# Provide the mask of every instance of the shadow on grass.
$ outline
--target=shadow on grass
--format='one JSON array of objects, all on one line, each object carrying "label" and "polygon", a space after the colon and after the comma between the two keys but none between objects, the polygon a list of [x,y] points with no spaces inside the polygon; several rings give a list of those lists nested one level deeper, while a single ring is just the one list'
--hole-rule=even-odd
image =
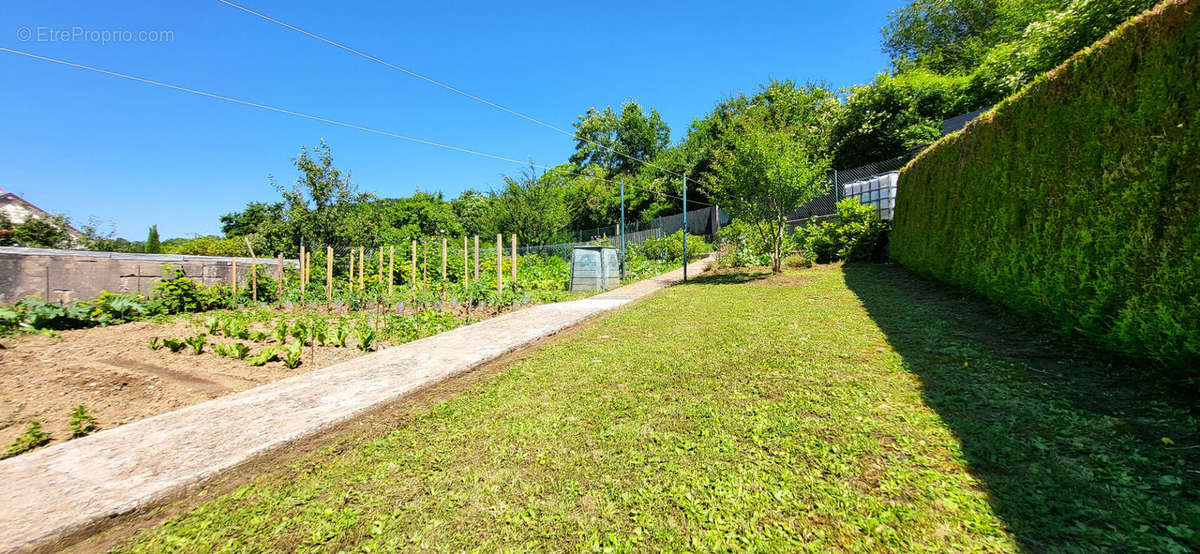
[{"label": "shadow on grass", "polygon": [[742,284],[767,278],[773,275],[770,270],[759,270],[742,268],[725,270],[715,269],[699,275],[689,277],[687,284],[714,285],[737,284]]},{"label": "shadow on grass", "polygon": [[1024,548],[1033,550],[1132,551],[1183,551],[1200,548],[1200,404],[1194,390],[1154,368],[1088,351],[964,291],[927,281],[895,265],[846,265],[844,278],[911,371],[921,377],[925,401],[959,438],[972,474],[985,484],[993,508]]}]

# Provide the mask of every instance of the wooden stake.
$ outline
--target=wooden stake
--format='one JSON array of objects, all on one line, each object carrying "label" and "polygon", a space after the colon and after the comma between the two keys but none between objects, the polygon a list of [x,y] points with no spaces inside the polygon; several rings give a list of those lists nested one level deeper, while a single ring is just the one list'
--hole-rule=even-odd
[{"label": "wooden stake", "polygon": [[498,234],[496,238],[497,262],[497,292],[502,294],[502,282],[503,274],[502,269],[503,247],[502,234]]},{"label": "wooden stake", "polygon": [[298,268],[298,273],[300,281],[300,287],[301,303],[303,303],[306,285],[305,266],[304,262],[305,260],[305,248],[302,244],[299,251]]},{"label": "wooden stake", "polygon": [[412,291],[412,297],[415,301],[416,295],[416,270],[417,248],[417,244],[416,240],[413,240],[411,250],[411,266],[410,287]]},{"label": "wooden stake", "polygon": [[388,277],[388,292],[389,298],[393,296],[394,274],[395,246],[391,245],[389,248]]},{"label": "wooden stake", "polygon": [[383,248],[379,246],[378,251],[378,256],[377,273],[380,278],[380,282],[382,282],[383,264]]},{"label": "wooden stake", "polygon": [[463,285],[465,290],[469,283],[468,250],[468,238],[464,235],[464,248],[463,252],[464,268],[464,274]]},{"label": "wooden stake", "polygon": [[277,253],[277,267],[276,271],[277,287],[277,300],[282,299],[283,293],[283,257],[282,253]]},{"label": "wooden stake", "polygon": [[326,289],[327,303],[332,303],[333,281],[333,251],[332,247],[328,246],[327,247],[326,255],[327,253]]},{"label": "wooden stake", "polygon": [[312,253],[311,250],[306,250],[305,255],[304,264],[305,282],[307,287],[307,283],[311,281],[311,257]]},{"label": "wooden stake", "polygon": [[251,259],[251,277],[252,299],[253,302],[257,302],[257,290],[256,267],[256,257],[249,241],[248,237],[243,237],[247,246]]},{"label": "wooden stake", "polygon": [[443,236],[442,245],[442,279],[444,282],[447,278],[447,238]]},{"label": "wooden stake", "polygon": [[359,292],[365,291],[365,274],[364,270],[365,262],[365,248],[362,246],[360,246],[359,251]]},{"label": "wooden stake", "polygon": [[474,278],[477,282],[479,280],[480,262],[480,240],[478,235],[474,235]]},{"label": "wooden stake", "polygon": [[516,234],[511,234],[511,283],[515,284],[517,276],[517,262],[518,258],[517,253],[517,238]]}]

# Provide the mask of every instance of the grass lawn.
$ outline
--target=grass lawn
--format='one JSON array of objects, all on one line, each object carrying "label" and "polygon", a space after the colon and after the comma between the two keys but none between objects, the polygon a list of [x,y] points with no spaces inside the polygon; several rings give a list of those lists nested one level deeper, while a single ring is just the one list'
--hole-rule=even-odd
[{"label": "grass lawn", "polygon": [[492,378],[409,418],[397,419],[386,433],[358,436],[261,476],[130,539],[122,551],[403,550],[942,550],[1181,550],[1200,547],[1200,439],[1195,398],[1161,384],[1143,368],[1119,366],[1049,337],[974,299],[924,282],[893,266],[822,267],[774,276],[761,273],[710,274],[677,286],[551,344]]}]

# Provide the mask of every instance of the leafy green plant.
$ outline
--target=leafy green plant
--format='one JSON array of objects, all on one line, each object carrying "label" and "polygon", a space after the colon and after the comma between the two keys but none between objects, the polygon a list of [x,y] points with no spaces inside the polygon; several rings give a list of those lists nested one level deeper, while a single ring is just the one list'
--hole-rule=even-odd
[{"label": "leafy green plant", "polygon": [[207,343],[207,335],[202,333],[195,336],[185,338],[184,340],[186,344],[192,348],[195,355],[200,355]]},{"label": "leafy green plant", "polygon": [[250,349],[247,345],[239,343],[231,343],[227,348],[230,356],[239,359],[244,359],[248,356]]},{"label": "leafy green plant", "polygon": [[125,295],[111,293],[107,291],[102,291],[99,297],[85,304],[91,306],[89,313],[90,319],[99,325],[110,325],[132,320],[146,315],[148,311],[146,307],[135,298]]},{"label": "leafy green plant", "polygon": [[296,321],[289,331],[289,335],[304,344],[311,344],[310,327],[303,321]]},{"label": "leafy green plant", "polygon": [[355,327],[355,336],[358,341],[357,349],[364,351],[371,351],[375,342],[376,336],[376,331],[366,320],[361,320]]},{"label": "leafy green plant", "polygon": [[2,458],[7,458],[21,454],[48,443],[51,437],[41,429],[41,424],[40,420],[35,419],[30,421],[25,431],[16,439],[10,445]]},{"label": "leafy green plant", "polygon": [[170,352],[177,353],[187,346],[187,344],[184,340],[180,340],[175,338],[162,338],[162,343]]},{"label": "leafy green plant", "polygon": [[254,356],[246,358],[246,361],[252,366],[262,366],[271,361],[276,360],[276,347],[270,346],[266,347]]},{"label": "leafy green plant", "polygon": [[214,308],[224,303],[219,287],[205,288],[194,280],[186,276],[182,268],[174,267],[169,264],[164,266],[163,279],[155,285],[154,294],[150,302],[154,309],[160,313],[169,314],[204,311]]},{"label": "leafy green plant", "polygon": [[290,327],[288,322],[284,319],[280,319],[272,331],[270,336],[274,337],[281,345],[290,335]]},{"label": "leafy green plant", "polygon": [[151,350],[158,350],[163,347],[162,339],[156,336],[149,339],[148,345]]},{"label": "leafy green plant", "polygon": [[265,341],[268,336],[266,332],[255,330],[251,330],[253,331],[248,331],[237,337],[238,338],[249,340],[257,342],[261,342]]},{"label": "leafy green plant", "polygon": [[331,336],[333,346],[340,347],[345,347],[349,336],[349,331],[343,324],[339,324],[333,328]]},{"label": "leafy green plant", "polygon": [[224,357],[231,357],[231,351],[230,349],[231,343],[213,343],[211,346],[212,351],[219,356]]},{"label": "leafy green plant", "polygon": [[295,341],[284,346],[282,361],[287,368],[294,369],[300,365],[301,361],[303,344],[299,341]]},{"label": "leafy green plant", "polygon": [[222,321],[218,318],[216,316],[207,318],[204,322],[204,327],[209,335],[217,336],[222,329]]},{"label": "leafy green plant", "polygon": [[68,424],[72,431],[72,437],[76,438],[88,435],[97,429],[96,418],[89,413],[84,405],[81,404],[74,407],[71,417]]}]

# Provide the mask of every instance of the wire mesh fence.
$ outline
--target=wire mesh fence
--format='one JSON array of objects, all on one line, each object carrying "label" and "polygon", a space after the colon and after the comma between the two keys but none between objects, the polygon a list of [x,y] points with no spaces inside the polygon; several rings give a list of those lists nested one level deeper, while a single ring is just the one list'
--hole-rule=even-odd
[{"label": "wire mesh fence", "polygon": [[799,223],[814,217],[819,219],[833,216],[836,212],[836,203],[846,197],[846,186],[855,183],[869,180],[900,169],[915,155],[916,151],[911,151],[906,154],[857,167],[843,170],[836,170],[830,173],[828,186],[824,194],[810,202],[788,215],[789,223]]}]

